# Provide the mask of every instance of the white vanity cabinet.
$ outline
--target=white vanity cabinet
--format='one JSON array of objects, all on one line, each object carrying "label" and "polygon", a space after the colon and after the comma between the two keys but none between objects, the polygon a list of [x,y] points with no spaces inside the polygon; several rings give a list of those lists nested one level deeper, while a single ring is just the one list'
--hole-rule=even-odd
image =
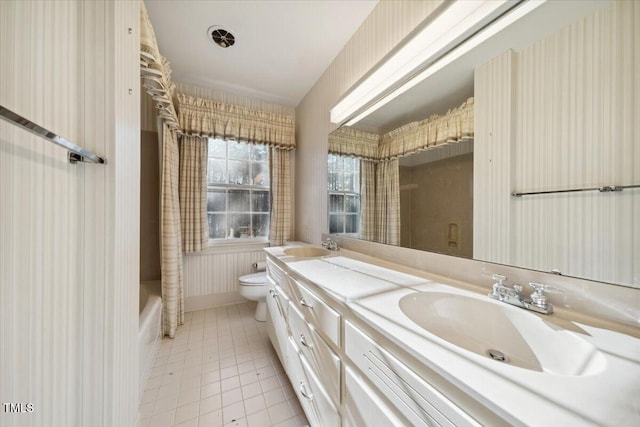
[{"label": "white vanity cabinet", "polygon": [[480,426],[475,421],[434,388],[408,368],[398,359],[371,339],[352,321],[353,315],[344,303],[324,293],[322,289],[283,262],[268,256],[267,262],[270,291],[267,301],[273,330],[269,336],[280,356],[290,381],[312,427],[443,426]]},{"label": "white vanity cabinet", "polygon": [[340,403],[340,373],[341,359],[331,348],[325,339],[334,343],[340,342],[340,315],[318,296],[292,278],[269,258],[267,264],[269,287],[267,301],[269,316],[269,337],[276,350],[312,427],[339,426],[340,422],[338,407]]}]

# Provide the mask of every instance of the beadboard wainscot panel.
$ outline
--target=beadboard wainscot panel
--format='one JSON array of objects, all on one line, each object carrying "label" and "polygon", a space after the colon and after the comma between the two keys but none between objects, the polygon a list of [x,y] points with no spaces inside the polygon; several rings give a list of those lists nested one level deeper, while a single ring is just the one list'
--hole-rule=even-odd
[{"label": "beadboard wainscot panel", "polygon": [[388,53],[406,36],[422,22],[443,1],[439,0],[415,1],[400,1],[382,0],[377,5],[317,82],[296,108],[296,137],[297,141],[296,162],[295,233],[296,240],[319,244],[321,233],[328,231],[327,214],[327,135],[337,127],[329,121],[329,110],[350,87]]},{"label": "beadboard wainscot panel", "polygon": [[266,259],[266,255],[263,249],[269,245],[265,243],[234,244],[225,242],[216,246],[212,246],[203,252],[186,254],[183,258],[183,275],[185,306],[185,311],[193,311],[246,301],[239,293],[238,277],[255,272],[253,264]]},{"label": "beadboard wainscot panel", "polygon": [[[475,146],[477,161],[474,166],[477,186],[474,209],[476,216],[474,257],[547,271],[557,269],[564,274],[640,286],[640,189],[606,193],[593,192],[528,196],[519,198],[507,197],[504,188],[499,192],[490,190],[490,181],[497,171],[508,171],[508,191],[529,191],[640,184],[640,123],[640,3],[619,1],[564,28],[518,53],[513,81],[515,116],[500,115],[499,93],[491,90],[495,82],[484,78],[486,64],[476,70],[476,129],[491,129],[490,118],[482,111],[488,107],[504,122],[494,126],[513,127],[514,131],[509,149],[512,157],[494,156],[492,164],[479,158],[495,140],[484,133],[476,134]],[[510,243],[502,247],[507,223]],[[501,241],[500,245],[493,245],[492,241]]]},{"label": "beadboard wainscot panel", "polygon": [[137,414],[138,244],[138,223],[139,105],[138,36],[139,2],[99,2],[1,1],[0,8],[0,103],[8,108],[108,159],[108,165],[68,164],[65,150],[2,121],[0,122],[0,390],[0,403],[32,404],[33,413],[12,413],[0,410],[1,426],[134,426]]}]

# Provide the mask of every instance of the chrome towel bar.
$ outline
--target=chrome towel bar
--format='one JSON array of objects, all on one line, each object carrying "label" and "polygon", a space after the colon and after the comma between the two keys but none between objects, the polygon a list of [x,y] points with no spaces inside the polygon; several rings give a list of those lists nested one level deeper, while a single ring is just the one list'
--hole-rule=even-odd
[{"label": "chrome towel bar", "polygon": [[618,192],[624,189],[633,188],[640,188],[640,185],[624,185],[620,186],[610,185],[612,186],[607,186],[587,188],[570,189],[558,190],[540,191],[534,192],[513,192],[511,195],[515,197],[519,197],[529,195],[550,194],[559,193],[580,192],[589,191],[610,192]]},{"label": "chrome towel bar", "polygon": [[106,159],[95,154],[44,128],[0,105],[0,118],[1,118],[28,131],[68,150],[68,159],[70,163],[74,164],[78,162],[82,162],[103,164],[107,163]]}]

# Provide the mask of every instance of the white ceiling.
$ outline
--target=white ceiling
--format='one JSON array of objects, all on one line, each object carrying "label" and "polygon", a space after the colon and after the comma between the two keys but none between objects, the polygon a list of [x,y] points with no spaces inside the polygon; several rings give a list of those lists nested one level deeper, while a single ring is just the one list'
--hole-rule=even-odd
[{"label": "white ceiling", "polygon": [[[374,7],[378,0],[312,0],[196,1],[145,0],[147,9],[156,34],[161,53],[170,61],[174,80],[291,106],[297,105],[334,59]],[[228,49],[220,48],[208,39],[207,30],[211,25],[220,25],[235,36],[236,44]]]}]

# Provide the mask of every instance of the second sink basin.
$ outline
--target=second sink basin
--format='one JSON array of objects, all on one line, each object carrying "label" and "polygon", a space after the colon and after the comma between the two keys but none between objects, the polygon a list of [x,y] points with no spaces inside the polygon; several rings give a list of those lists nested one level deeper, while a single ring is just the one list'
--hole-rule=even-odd
[{"label": "second sink basin", "polygon": [[320,247],[308,246],[304,246],[302,247],[294,247],[286,249],[282,252],[286,255],[290,256],[306,258],[319,257],[329,255],[333,252]]},{"label": "second sink basin", "polygon": [[399,302],[401,311],[413,322],[428,332],[448,342],[476,354],[504,363],[530,370],[570,376],[577,376],[594,374],[603,370],[607,361],[597,348],[574,332],[560,328],[527,311],[498,302],[474,296],[467,296],[455,293],[425,291],[412,293],[401,298]]}]

